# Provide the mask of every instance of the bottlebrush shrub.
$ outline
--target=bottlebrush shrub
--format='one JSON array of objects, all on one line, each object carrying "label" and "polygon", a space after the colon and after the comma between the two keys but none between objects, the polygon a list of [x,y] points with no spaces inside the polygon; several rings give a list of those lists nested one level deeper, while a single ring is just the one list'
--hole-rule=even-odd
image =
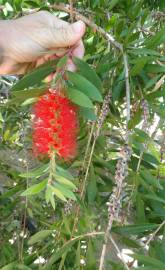
[{"label": "bottlebrush shrub", "polygon": [[38,101],[34,105],[32,109],[34,116],[32,122],[33,132],[32,136],[33,144],[33,151],[36,156],[44,156],[46,155],[51,156],[52,151],[55,151],[59,157],[66,159],[73,158],[76,154],[77,146],[77,142],[76,140],[78,132],[78,122],[77,113],[78,107],[71,103],[69,99],[62,94],[57,91],[53,90],[53,92],[50,91],[40,97]]}]

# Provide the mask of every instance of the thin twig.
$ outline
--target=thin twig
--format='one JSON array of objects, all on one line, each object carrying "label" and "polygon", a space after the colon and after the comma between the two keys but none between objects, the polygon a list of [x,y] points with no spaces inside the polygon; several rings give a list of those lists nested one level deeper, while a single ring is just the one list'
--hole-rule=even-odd
[{"label": "thin twig", "polygon": [[105,240],[103,245],[101,254],[100,259],[99,270],[103,270],[104,264],[106,253],[107,245],[108,241],[109,233],[111,230],[114,218],[113,215],[111,215],[109,221],[107,228],[105,232]]},{"label": "thin twig", "polygon": [[[144,152],[148,149],[148,146],[150,142],[147,142],[144,146],[144,151],[143,149],[141,153],[140,154],[140,155],[136,171],[138,174],[139,168],[140,170],[140,166],[143,156]],[[153,141],[157,133],[160,123],[161,123],[161,119],[160,119],[157,124],[152,134],[151,133],[151,138]]]},{"label": "thin twig", "polygon": [[128,127],[128,123],[130,119],[130,91],[129,76],[129,72],[128,59],[126,53],[123,53],[123,57],[125,70],[125,75],[126,91],[126,104],[127,114],[126,118],[127,116],[126,121],[126,143],[128,143],[128,141],[129,137],[128,139],[129,134]]},{"label": "thin twig", "polygon": [[[160,165],[162,165],[164,159],[165,149],[165,131],[164,130],[162,135],[163,137],[161,144],[160,151]],[[157,180],[159,181],[161,177],[160,176],[160,166],[158,166],[157,173]]]},{"label": "thin twig", "polygon": [[[86,160],[87,159],[90,147],[90,145],[92,138],[94,132],[95,122],[93,122],[92,125],[88,140],[86,149],[83,162],[81,170],[81,174],[82,176],[85,168]],[[73,234],[76,228],[78,220],[79,212],[80,214],[80,209],[79,204],[76,209],[76,211],[73,227],[71,236]],[[86,179],[85,179],[82,184],[82,187],[79,189],[81,190],[80,197],[82,198],[86,184]],[[83,189],[83,193],[82,191]]]},{"label": "thin twig", "polygon": [[[111,97],[111,91],[109,90],[108,94],[105,96],[101,110],[98,120],[98,123],[97,130],[96,130],[93,142],[91,149],[91,151],[87,165],[87,166],[84,179],[82,185],[81,190],[80,197],[83,201],[85,194],[85,192],[86,184],[88,176],[91,163],[95,147],[96,142],[98,137],[99,137],[102,126],[105,119],[109,111],[109,104]],[[77,225],[79,213],[80,211],[80,207],[78,206],[75,217],[74,226],[73,224],[72,234],[75,230]],[[95,123],[94,121],[89,138],[88,145],[88,149],[89,149],[91,139],[94,132]],[[88,150],[87,151],[88,154]]]},{"label": "thin twig", "polygon": [[110,234],[109,238],[113,245],[116,250],[120,256],[121,257],[119,257],[121,261],[127,270],[129,270],[129,268],[125,261],[122,253],[116,243],[112,236]]},{"label": "thin twig", "polygon": [[84,197],[84,193],[86,185],[88,175],[92,159],[95,147],[96,142],[96,138],[95,138],[92,145],[91,151],[88,162],[85,175],[82,188],[80,196],[81,199],[85,198]]},{"label": "thin twig", "polygon": [[[28,198],[26,195],[25,200],[25,205],[23,217],[23,223],[22,228],[23,226],[23,231],[22,240],[20,244],[20,258],[19,258],[21,263],[23,263],[23,254],[24,242],[24,238],[26,230],[26,226],[27,212],[28,202]],[[24,147],[23,150],[24,148],[25,160],[26,174],[28,175],[29,170],[28,163],[27,153]],[[28,189],[29,185],[29,179],[27,175],[26,180],[26,189]],[[25,132],[24,130],[23,143],[24,145],[25,143]],[[22,124],[23,128],[24,128],[23,122]]]},{"label": "thin twig", "polygon": [[159,80],[159,82],[158,80],[153,90],[148,93],[150,94],[158,90],[164,83],[165,79],[165,75],[163,75]]},{"label": "thin twig", "polygon": [[159,226],[152,234],[145,244],[144,249],[148,244],[149,246],[149,244],[160,230],[165,224],[165,219]]},{"label": "thin twig", "polygon": [[[145,245],[140,248],[139,251],[141,251],[142,247],[143,249],[147,247],[156,235],[165,224],[165,219],[152,234],[145,244]],[[134,263],[136,259],[134,259],[130,264],[131,267]]]},{"label": "thin twig", "polygon": [[70,8],[70,16],[71,22],[72,24],[74,20],[73,9],[73,0],[69,0]]},{"label": "thin twig", "polygon": [[84,157],[82,166],[81,171],[83,172],[85,168],[86,161],[88,154],[90,146],[90,145],[94,131],[95,123],[95,121],[93,121],[92,124],[91,129],[88,140],[86,148]]},{"label": "thin twig", "polygon": [[[112,35],[108,33],[102,28],[96,24],[88,18],[79,13],[76,9],[72,10],[72,14],[75,18],[77,20],[81,20],[86,24],[92,28],[96,31],[98,32],[103,36],[111,43],[117,48],[122,51],[123,49],[123,48],[122,44],[121,44],[115,40],[115,39]],[[52,8],[56,8],[54,9],[65,11],[63,12],[71,13],[71,12],[70,8],[66,5],[62,4],[54,4],[49,6]]]}]

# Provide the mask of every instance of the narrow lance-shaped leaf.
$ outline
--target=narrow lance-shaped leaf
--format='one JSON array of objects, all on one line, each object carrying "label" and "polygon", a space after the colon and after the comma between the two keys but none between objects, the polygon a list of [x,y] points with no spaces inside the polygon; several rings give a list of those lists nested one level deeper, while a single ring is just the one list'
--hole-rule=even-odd
[{"label": "narrow lance-shaped leaf", "polygon": [[71,87],[69,87],[68,90],[68,96],[72,102],[80,106],[88,108],[92,108],[94,107],[91,101],[87,95],[86,95],[82,92],[75,89]]},{"label": "narrow lance-shaped leaf", "polygon": [[99,91],[92,83],[82,76],[76,73],[70,72],[69,71],[67,72],[69,80],[73,83],[74,87],[75,88],[80,91],[81,91],[90,98],[95,101],[102,102],[103,100],[100,92]]},{"label": "narrow lance-shaped leaf", "polygon": [[79,73],[92,83],[101,91],[102,89],[102,83],[100,79],[96,73],[94,69],[93,69],[85,62],[79,58],[74,57],[73,60],[78,69]]},{"label": "narrow lance-shaped leaf", "polygon": [[74,178],[69,171],[70,170],[67,170],[63,168],[56,164],[56,166],[57,174],[62,176],[65,177],[65,178],[73,181],[74,179]]},{"label": "narrow lance-shaped leaf", "polygon": [[63,196],[65,199],[65,197],[73,200],[76,200],[76,198],[74,194],[71,190],[66,188],[64,185],[57,183],[55,183],[53,187],[54,188],[58,190]]},{"label": "narrow lance-shaped leaf", "polygon": [[75,243],[83,238],[84,237],[80,235],[80,236],[74,238],[70,240],[66,243],[59,249],[55,249],[53,253],[49,259],[46,264],[43,268],[43,270],[50,270],[52,265],[58,260],[59,260],[64,253],[69,251],[70,249]]},{"label": "narrow lance-shaped leaf", "polygon": [[72,189],[76,189],[76,187],[71,181],[60,175],[58,175],[57,172],[54,176],[56,180],[60,183],[64,184],[65,185],[69,188]]},{"label": "narrow lance-shaped leaf", "polygon": [[164,27],[152,37],[146,40],[145,40],[144,44],[145,44],[147,48],[154,48],[159,45],[165,41],[165,27]]},{"label": "narrow lance-shaped leaf", "polygon": [[43,240],[49,236],[53,231],[54,230],[44,230],[37,232],[37,233],[30,237],[29,241],[28,242],[29,245],[32,245]]},{"label": "narrow lance-shaped leaf", "polygon": [[46,64],[48,65],[44,65],[32,71],[26,75],[12,87],[12,91],[17,91],[22,90],[24,89],[40,83],[42,80],[52,72],[55,70],[55,67],[50,65],[51,64]]},{"label": "narrow lance-shaped leaf", "polygon": [[39,183],[30,187],[21,194],[21,196],[27,196],[36,194],[43,190],[45,188],[48,181],[48,179],[46,179]]},{"label": "narrow lance-shaped leaf", "polygon": [[80,115],[81,115],[87,120],[96,121],[97,119],[97,117],[95,113],[94,109],[82,107],[82,109],[81,107],[79,111]]},{"label": "narrow lance-shaped leaf", "polygon": [[134,235],[138,234],[137,235],[144,232],[150,231],[157,228],[160,225],[158,224],[150,224],[145,223],[145,224],[129,225],[124,226],[120,226],[114,227],[113,231],[117,233],[126,234],[130,234]]},{"label": "narrow lance-shaped leaf", "polygon": [[55,210],[55,205],[56,207],[55,202],[54,193],[53,193],[50,185],[48,184],[46,189],[45,196],[46,202],[49,203],[50,202],[54,210]]},{"label": "narrow lance-shaped leaf", "polygon": [[67,201],[65,197],[61,191],[56,187],[52,186],[50,186],[50,187],[52,191],[57,197],[63,201],[67,202],[65,201]]},{"label": "narrow lance-shaped leaf", "polygon": [[[138,254],[131,254],[130,256],[134,258],[143,263],[144,263],[145,266],[156,267],[157,270],[164,270],[165,268],[165,264],[161,261],[155,258],[149,256]],[[152,267],[151,269],[153,269]]]},{"label": "narrow lance-shaped leaf", "polygon": [[48,173],[49,168],[49,164],[45,164],[43,165],[38,168],[33,169],[29,171],[26,173],[22,173],[18,176],[25,178],[33,178],[33,177],[37,178],[46,173],[47,171]]}]

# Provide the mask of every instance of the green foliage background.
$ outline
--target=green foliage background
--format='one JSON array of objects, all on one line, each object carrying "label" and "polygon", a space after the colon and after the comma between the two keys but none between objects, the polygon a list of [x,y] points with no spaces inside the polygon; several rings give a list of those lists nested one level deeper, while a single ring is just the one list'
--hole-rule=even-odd
[{"label": "green foliage background", "polygon": [[[80,133],[78,138],[79,148],[78,156],[71,162],[57,161],[57,174],[63,177],[65,189],[61,190],[62,196],[57,192],[52,195],[47,195],[45,200],[46,177],[50,168],[49,160],[38,161],[33,156],[31,149],[31,105],[44,91],[47,86],[43,78],[54,69],[52,62],[36,70],[22,78],[17,78],[13,76],[1,76],[0,83],[1,104],[0,119],[0,224],[0,266],[2,270],[15,269],[42,269],[46,270],[57,269],[86,269],[93,270],[98,268],[104,237],[103,233],[106,229],[108,221],[108,208],[106,204],[112,196],[117,161],[120,156],[121,147],[125,145],[126,119],[126,101],[125,72],[122,53],[111,44],[99,33],[88,26],[84,41],[86,50],[84,61],[75,60],[78,69],[77,73],[69,75],[69,82],[67,82],[68,94],[72,101],[80,105]],[[125,187],[122,194],[121,210],[118,218],[114,220],[112,229],[109,233],[115,240],[119,250],[128,249],[132,251],[132,263],[125,264],[116,256],[117,252],[110,239],[107,246],[107,251],[104,269],[118,270],[125,269],[165,270],[165,232],[164,228],[165,208],[165,172],[164,161],[165,141],[164,124],[165,112],[164,108],[165,90],[164,82],[165,64],[164,48],[165,36],[165,0],[152,1],[148,0],[114,0],[108,1],[90,0],[88,1],[74,1],[74,8],[109,33],[114,36],[116,41],[123,45],[124,51],[127,55],[130,75],[129,80],[131,92],[131,118],[128,124],[129,132],[129,144],[132,149],[132,153]],[[1,19],[12,19],[26,14],[34,9],[48,10],[66,21],[70,20],[69,15],[53,8],[53,4],[60,1],[0,0],[0,13]],[[110,90],[111,96],[108,113],[96,142],[90,165],[88,177],[85,186],[84,181],[88,162],[98,126],[98,121],[102,104],[100,93],[104,99]],[[91,138],[88,155],[85,155],[92,127],[94,131]],[[84,197],[80,197],[83,184],[85,188]],[[83,170],[84,155],[88,158]],[[66,188],[66,178],[71,186]],[[78,189],[73,193],[74,189],[73,183]],[[75,221],[77,226],[73,229]],[[68,4],[67,0],[62,3]]]}]

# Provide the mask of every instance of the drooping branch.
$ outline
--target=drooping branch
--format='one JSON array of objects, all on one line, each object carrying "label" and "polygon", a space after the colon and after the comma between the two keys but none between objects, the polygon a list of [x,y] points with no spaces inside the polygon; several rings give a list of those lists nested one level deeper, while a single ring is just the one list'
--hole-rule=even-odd
[{"label": "drooping branch", "polygon": [[114,47],[115,47],[120,50],[123,51],[123,47],[122,44],[115,40],[115,39],[112,35],[108,33],[102,28],[96,24],[88,18],[81,14],[75,9],[70,9],[70,7],[66,5],[62,4],[54,4],[50,6],[51,8],[63,11],[70,14],[71,12],[73,16],[74,16],[76,20],[81,20],[86,24],[91,27],[94,31],[96,31],[106,38],[110,43],[114,45]]},{"label": "drooping branch", "polygon": [[[123,45],[115,40],[115,39],[111,34],[107,33],[104,29],[97,25],[92,21],[78,12],[78,11],[74,9],[70,10],[71,9],[67,6],[62,4],[56,5],[58,4],[55,4],[50,7],[69,13],[73,12],[72,13],[77,20],[81,20],[95,31],[102,35],[108,42],[108,43],[112,44],[115,48],[120,50],[123,56],[124,67],[125,71],[126,96],[126,107],[127,111],[126,124],[126,139],[125,137],[126,144],[128,144],[129,134],[128,127],[128,123],[130,119],[130,93],[129,72],[129,68],[127,55],[123,50]],[[123,183],[125,176],[120,175],[121,177],[120,181],[116,181],[116,186],[113,193],[111,205],[109,208],[109,219],[107,227],[105,234],[105,242],[103,246],[101,255],[100,259],[100,263],[99,270],[102,270],[104,266],[108,237],[112,227],[115,217],[119,215],[118,214],[120,208],[118,204],[121,199],[123,188],[124,188]],[[91,161],[95,146],[96,140],[99,135],[99,132],[102,125],[102,122],[100,127],[99,125],[99,127],[93,143],[91,153],[88,164],[85,176],[85,184],[87,178]],[[131,149],[127,146],[124,147],[125,155],[123,158],[123,169],[128,170],[124,167],[126,166],[127,168],[127,163],[129,159],[131,154]],[[83,185],[83,189],[81,193],[81,197],[83,198],[85,185]],[[73,232],[75,228],[75,227],[76,221],[73,227]],[[117,174],[115,177],[116,177],[117,180]],[[76,214],[79,214],[79,210],[78,213]]]},{"label": "drooping branch", "polygon": [[115,48],[120,50],[123,56],[124,67],[125,71],[125,75],[126,93],[126,106],[127,110],[126,129],[126,143],[128,143],[128,138],[129,134],[128,129],[128,123],[130,119],[130,92],[129,73],[129,68],[127,55],[123,50],[123,45],[117,41],[115,39],[110,33],[108,33],[101,27],[96,24],[90,19],[81,14],[75,9],[74,10],[73,5],[71,9],[68,5],[60,4],[55,4],[51,5],[51,8],[59,10],[61,10],[68,13],[72,16],[74,16],[76,20],[81,20],[95,31],[102,35],[107,41],[115,47]]}]

